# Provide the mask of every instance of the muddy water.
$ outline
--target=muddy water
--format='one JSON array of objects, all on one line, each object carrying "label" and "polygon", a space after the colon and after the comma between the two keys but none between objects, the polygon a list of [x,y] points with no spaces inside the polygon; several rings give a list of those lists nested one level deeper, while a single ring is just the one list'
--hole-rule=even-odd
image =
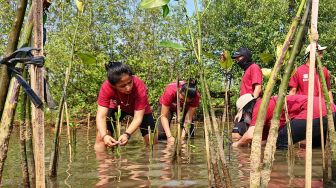
[{"label": "muddy water", "polygon": [[[121,149],[121,156],[118,157],[110,151],[106,154],[96,154],[93,149],[95,138],[95,128],[88,129],[85,127],[77,129],[77,139],[76,152],[70,156],[68,147],[65,142],[66,136],[62,134],[61,148],[59,164],[58,176],[56,180],[47,180],[48,187],[147,187],[208,187],[205,147],[202,130],[198,127],[195,139],[191,140],[192,147],[190,149],[190,153],[183,149],[180,164],[175,161],[172,154],[172,148],[164,143],[160,143],[154,147],[153,152],[144,147],[143,143],[140,139],[139,135],[133,136],[129,144]],[[273,170],[269,187],[304,187],[304,150],[295,149],[295,153],[294,166],[289,166],[287,160],[286,151],[277,151]],[[230,164],[230,170],[234,187],[248,187],[249,167],[249,149],[245,148],[243,149],[226,150],[227,154],[227,159]],[[13,134],[10,141],[10,147],[4,171],[2,183],[2,187],[15,187],[22,186],[20,176],[20,158],[18,140],[18,130],[14,130]],[[321,179],[322,175],[321,165],[321,152],[316,149],[313,153],[313,187],[322,187]],[[46,129],[46,167],[48,170],[51,148],[51,142],[53,139],[53,131],[50,129]]]}]

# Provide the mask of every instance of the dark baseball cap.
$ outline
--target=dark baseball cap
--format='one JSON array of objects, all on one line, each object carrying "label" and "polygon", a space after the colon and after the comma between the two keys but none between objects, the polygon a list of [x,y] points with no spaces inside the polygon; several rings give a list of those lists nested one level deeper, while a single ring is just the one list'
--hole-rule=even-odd
[{"label": "dark baseball cap", "polygon": [[247,48],[241,47],[243,48],[239,48],[236,52],[235,51],[231,57],[234,58],[241,56],[243,56],[249,60],[253,59],[252,58],[252,54],[251,51]]},{"label": "dark baseball cap", "polygon": [[243,136],[246,131],[247,131],[248,127],[249,127],[247,123],[243,122],[239,122],[235,124],[232,130],[232,133],[239,133],[240,136]]}]

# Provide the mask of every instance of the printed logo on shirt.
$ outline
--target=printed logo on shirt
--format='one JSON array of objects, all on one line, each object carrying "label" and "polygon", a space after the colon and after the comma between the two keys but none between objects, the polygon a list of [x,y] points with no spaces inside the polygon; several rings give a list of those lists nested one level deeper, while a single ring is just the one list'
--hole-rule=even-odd
[{"label": "printed logo on shirt", "polygon": [[304,82],[309,80],[308,74],[303,74],[303,80]]}]

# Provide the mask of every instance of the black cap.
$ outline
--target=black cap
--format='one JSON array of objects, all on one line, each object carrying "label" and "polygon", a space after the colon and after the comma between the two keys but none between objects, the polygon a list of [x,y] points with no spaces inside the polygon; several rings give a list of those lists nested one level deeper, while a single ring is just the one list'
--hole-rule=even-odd
[{"label": "black cap", "polygon": [[248,127],[247,123],[243,122],[239,122],[235,124],[232,130],[232,133],[239,133],[239,135],[243,136],[246,131],[247,131]]},{"label": "black cap", "polygon": [[231,57],[234,58],[241,56],[244,56],[248,62],[252,61],[252,55],[251,51],[247,48],[241,47],[243,48],[239,48],[236,52],[235,51]]}]

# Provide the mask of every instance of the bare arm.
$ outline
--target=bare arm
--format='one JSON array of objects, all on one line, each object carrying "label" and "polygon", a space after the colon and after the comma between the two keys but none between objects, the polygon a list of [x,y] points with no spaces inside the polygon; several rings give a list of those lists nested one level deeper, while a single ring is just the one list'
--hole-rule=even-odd
[{"label": "bare arm", "polygon": [[255,126],[250,126],[247,131],[242,137],[242,138],[232,144],[233,147],[239,147],[247,145],[247,144],[252,142],[254,130],[255,128]]},{"label": "bare arm", "polygon": [[260,84],[256,84],[255,83],[254,88],[253,94],[254,98],[258,98],[260,96],[262,89],[261,85]]},{"label": "bare arm", "polygon": [[297,90],[298,89],[294,87],[290,89],[289,94],[290,95],[295,95]]},{"label": "bare arm", "polygon": [[331,105],[332,104],[334,104],[333,95],[332,96],[332,91],[330,91],[328,92],[329,96]]},{"label": "bare arm", "polygon": [[174,137],[173,138],[170,130],[168,118],[169,112],[170,107],[168,106],[166,106],[162,104],[161,111],[161,116],[160,121],[161,119],[161,124],[165,132],[168,142],[173,142],[175,140]]},{"label": "bare arm", "polygon": [[[134,116],[132,121],[129,126],[126,130],[125,132],[129,134],[133,134],[140,125],[142,123],[143,117],[145,113],[145,109],[142,110],[134,111]],[[118,140],[120,141],[120,145],[126,145],[128,141],[128,137],[127,134],[122,134],[119,138]]]},{"label": "bare arm", "polygon": [[117,143],[115,139],[114,139],[109,135],[108,134],[106,121],[108,110],[108,108],[98,105],[97,113],[96,118],[96,122],[98,131],[100,136],[103,140],[105,144],[105,145],[112,146],[117,145]]},{"label": "bare arm", "polygon": [[[192,119],[195,113],[197,108],[195,107],[190,107],[187,112],[186,115],[184,123],[184,127],[186,127],[187,124],[191,124],[192,123]],[[182,136],[181,134],[182,139],[184,139],[186,134],[186,132],[184,128],[182,131]]]}]

